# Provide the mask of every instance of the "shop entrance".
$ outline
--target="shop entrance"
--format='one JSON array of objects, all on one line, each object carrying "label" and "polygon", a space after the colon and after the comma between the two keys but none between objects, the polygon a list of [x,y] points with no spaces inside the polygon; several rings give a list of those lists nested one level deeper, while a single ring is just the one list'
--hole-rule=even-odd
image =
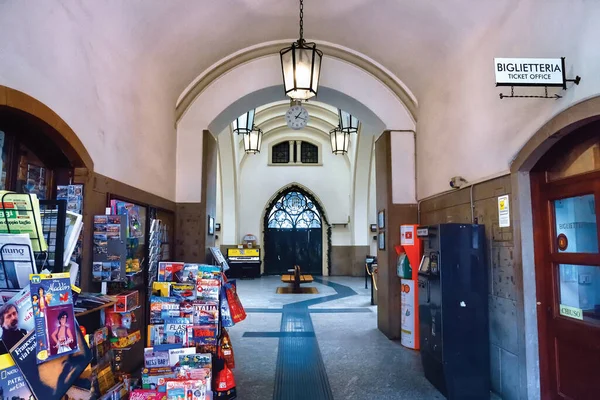
[{"label": "shop entrance", "polygon": [[600,123],[596,122],[584,127],[561,140],[541,159],[531,173],[538,311],[538,323],[542,398],[561,399],[596,399],[600,388],[597,372],[600,368],[600,230]]},{"label": "shop entrance", "polygon": [[287,274],[295,265],[299,265],[303,273],[322,275],[323,255],[323,240],[322,219],[319,205],[311,196],[300,188],[294,187],[288,189],[271,204],[265,217],[264,243],[265,247],[265,274]]}]

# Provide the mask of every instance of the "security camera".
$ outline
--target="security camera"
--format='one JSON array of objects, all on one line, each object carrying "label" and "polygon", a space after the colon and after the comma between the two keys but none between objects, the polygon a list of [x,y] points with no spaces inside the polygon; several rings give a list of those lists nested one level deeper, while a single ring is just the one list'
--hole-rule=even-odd
[{"label": "security camera", "polygon": [[463,177],[458,176],[454,176],[456,177],[452,177],[449,183],[450,187],[456,189],[458,189],[462,187],[469,182],[463,178]]}]

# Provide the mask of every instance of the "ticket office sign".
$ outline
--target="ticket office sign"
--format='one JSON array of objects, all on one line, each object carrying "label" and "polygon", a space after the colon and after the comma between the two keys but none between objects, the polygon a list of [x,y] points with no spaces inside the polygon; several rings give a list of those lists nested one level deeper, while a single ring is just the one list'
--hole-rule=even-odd
[{"label": "ticket office sign", "polygon": [[566,83],[564,58],[494,58],[494,65],[496,86],[559,86],[565,88]]}]

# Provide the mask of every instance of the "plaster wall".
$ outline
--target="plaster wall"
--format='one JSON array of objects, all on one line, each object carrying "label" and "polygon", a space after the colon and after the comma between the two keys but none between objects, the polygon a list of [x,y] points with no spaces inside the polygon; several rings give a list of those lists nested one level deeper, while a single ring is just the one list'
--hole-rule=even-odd
[{"label": "plaster wall", "polygon": [[[175,200],[175,160],[176,138],[173,107],[175,99],[170,97],[163,81],[155,79],[158,73],[151,63],[143,63],[133,52],[120,50],[137,47],[138,43],[128,30],[124,15],[110,13],[108,9],[92,13],[80,6],[69,7],[51,2],[38,2],[34,7],[28,2],[2,2],[0,21],[4,34],[0,36],[0,84],[23,92],[47,105],[63,119],[79,137],[92,158],[96,172],[124,183],[170,200]],[[113,20],[112,29],[102,29],[98,22]]]}]

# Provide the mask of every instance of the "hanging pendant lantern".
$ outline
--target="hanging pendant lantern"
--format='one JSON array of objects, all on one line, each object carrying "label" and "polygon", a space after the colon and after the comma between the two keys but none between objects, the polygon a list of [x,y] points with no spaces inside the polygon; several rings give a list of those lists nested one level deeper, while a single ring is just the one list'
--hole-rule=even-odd
[{"label": "hanging pendant lantern", "polygon": [[347,112],[340,109],[338,109],[339,121],[339,128],[344,131],[348,133],[358,133],[359,123],[358,119]]},{"label": "hanging pendant lantern", "polygon": [[300,38],[290,46],[281,50],[280,53],[285,94],[295,100],[306,100],[317,95],[320,74],[321,62],[323,55],[322,51],[318,50],[315,43],[309,43],[304,40],[303,35],[303,0],[300,0]]},{"label": "hanging pendant lantern", "polygon": [[247,154],[255,154],[260,153],[263,131],[259,128],[255,127],[249,132],[245,133],[243,138],[244,142],[244,149]]},{"label": "hanging pendant lantern", "polygon": [[254,121],[255,109],[253,109],[243,114],[237,118],[233,122],[233,132],[239,134],[243,134],[251,132],[254,126]]},{"label": "hanging pendant lantern", "polygon": [[350,134],[343,130],[337,127],[329,132],[332,150],[332,153],[336,155],[342,155],[347,154],[349,145],[349,140]]}]

